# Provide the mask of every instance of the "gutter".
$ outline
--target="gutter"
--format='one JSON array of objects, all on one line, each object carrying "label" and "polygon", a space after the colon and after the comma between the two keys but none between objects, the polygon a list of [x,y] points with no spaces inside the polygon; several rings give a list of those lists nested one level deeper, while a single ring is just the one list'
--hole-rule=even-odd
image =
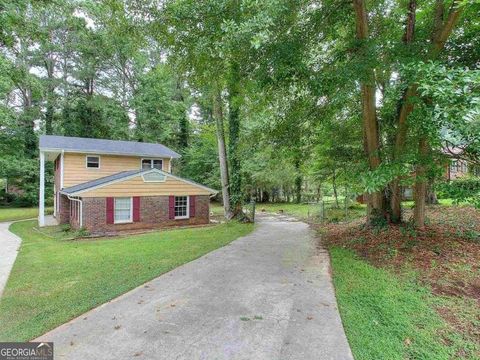
[{"label": "gutter", "polygon": [[82,228],[83,226],[83,204],[82,200],[81,200],[77,198],[73,198],[69,195],[67,195],[67,198],[72,201],[76,201],[80,203],[80,207],[79,222],[79,227]]},{"label": "gutter", "polygon": [[110,155],[131,156],[135,157],[156,158],[167,158],[171,157],[177,159],[181,158],[181,155],[176,153],[174,155],[170,154],[165,154],[159,153],[153,154],[131,153],[129,152],[127,153],[119,151],[111,151],[76,149],[53,148],[43,147],[39,147],[39,151],[50,152],[56,152],[61,153],[62,151],[65,153],[76,153],[85,154],[106,155]]}]

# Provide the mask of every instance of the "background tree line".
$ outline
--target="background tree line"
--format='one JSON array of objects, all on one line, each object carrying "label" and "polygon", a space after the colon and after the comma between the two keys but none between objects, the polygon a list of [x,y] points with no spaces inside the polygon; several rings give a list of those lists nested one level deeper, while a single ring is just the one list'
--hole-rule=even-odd
[{"label": "background tree line", "polygon": [[157,142],[161,142],[184,155],[173,171],[220,190],[226,217],[242,216],[242,204],[251,197],[264,201],[314,201],[329,193],[367,194],[369,221],[402,221],[400,188],[407,185],[415,188],[415,223],[423,227],[426,194],[441,178],[446,160],[442,148],[460,147],[471,162],[478,162],[480,152],[479,1],[435,0],[427,1],[337,0],[311,1],[191,0],[140,1],[3,1],[0,6],[2,28],[0,34],[0,147],[0,177],[16,181],[26,192],[29,203],[36,200],[37,138],[40,133]]}]

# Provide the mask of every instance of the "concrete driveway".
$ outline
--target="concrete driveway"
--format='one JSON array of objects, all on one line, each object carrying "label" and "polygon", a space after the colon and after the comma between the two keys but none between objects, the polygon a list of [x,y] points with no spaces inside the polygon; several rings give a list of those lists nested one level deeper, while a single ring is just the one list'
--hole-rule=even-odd
[{"label": "concrete driveway", "polygon": [[318,249],[312,232],[306,224],[284,218],[261,216],[257,229],[251,234],[157,278],[150,282],[63,325],[40,337],[36,341],[54,341],[56,359],[209,359],[302,359],[353,359],[342,327],[330,278],[328,257],[324,250]]},{"label": "concrete driveway", "polygon": [[4,222],[0,224],[0,296],[2,295],[3,291],[16,258],[21,243],[21,239],[17,236],[12,233],[8,230],[12,222]]}]

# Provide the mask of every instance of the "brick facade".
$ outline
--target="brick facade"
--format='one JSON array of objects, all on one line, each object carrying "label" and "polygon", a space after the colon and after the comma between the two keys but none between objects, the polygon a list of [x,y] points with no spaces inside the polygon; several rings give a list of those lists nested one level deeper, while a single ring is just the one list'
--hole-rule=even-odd
[{"label": "brick facade", "polygon": [[55,202],[54,200],[55,208],[56,218],[59,224],[66,224],[71,223],[70,214],[70,201],[67,196],[59,193],[61,185],[61,156],[59,155],[56,159],[54,163],[54,182],[55,186],[54,191]]},{"label": "brick facade", "polygon": [[158,228],[162,227],[209,224],[209,207],[210,201],[208,195],[195,195],[195,216],[188,219],[169,219],[169,196],[149,196],[140,198],[140,221],[126,224],[107,224],[106,217],[106,198],[82,198],[83,204],[83,227],[91,233],[105,233],[126,230]]},{"label": "brick facade", "polygon": [[67,197],[66,195],[60,194],[59,195],[59,209],[57,215],[57,219],[59,224],[66,224],[70,223],[70,201]]}]

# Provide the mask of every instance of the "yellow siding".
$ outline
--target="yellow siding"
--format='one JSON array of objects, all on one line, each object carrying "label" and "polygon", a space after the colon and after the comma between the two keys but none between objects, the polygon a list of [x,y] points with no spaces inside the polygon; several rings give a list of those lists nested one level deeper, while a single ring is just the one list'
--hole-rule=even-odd
[{"label": "yellow siding", "polygon": [[[100,155],[100,169],[86,168],[86,154],[72,153],[64,153],[64,188],[72,186],[120,172],[130,170],[140,169],[141,163],[141,157],[108,155]],[[168,172],[170,159],[166,158],[163,158],[163,170]]]},{"label": "yellow siding", "polygon": [[133,196],[146,196],[169,195],[209,195],[210,192],[202,188],[180,180],[169,177],[168,176],[166,181],[154,183],[144,182],[141,176],[115,183],[80,194],[81,197],[110,197]]}]

